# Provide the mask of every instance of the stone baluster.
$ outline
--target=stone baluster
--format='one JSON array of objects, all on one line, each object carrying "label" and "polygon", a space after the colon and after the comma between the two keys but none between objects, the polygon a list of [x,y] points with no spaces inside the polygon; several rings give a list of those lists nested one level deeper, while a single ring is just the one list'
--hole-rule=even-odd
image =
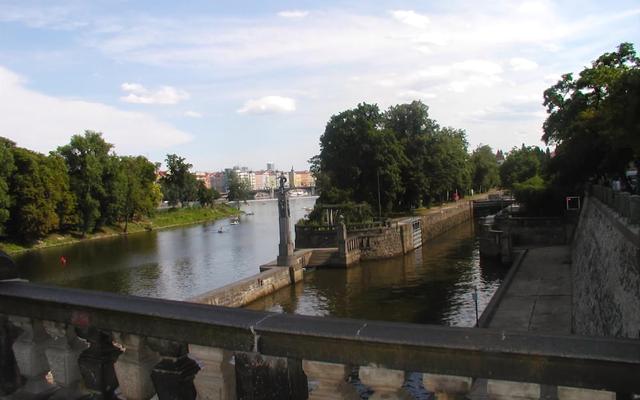
[{"label": "stone baluster", "polygon": [[259,400],[287,398],[296,399],[306,398],[308,394],[308,383],[302,367],[302,361],[298,359],[279,357],[265,356],[258,353],[238,352],[234,353],[235,358],[236,390],[237,398]]},{"label": "stone baluster", "polygon": [[235,367],[231,364],[232,352],[218,348],[195,345],[189,345],[189,352],[192,357],[197,360],[202,369],[196,376],[194,382],[198,396],[198,400],[215,400],[213,399],[228,400],[235,399]]},{"label": "stone baluster", "polygon": [[106,399],[110,399],[114,397],[114,393],[119,384],[115,373],[114,364],[121,353],[121,350],[114,346],[111,333],[103,331],[90,327],[79,330],[78,334],[89,343],[89,347],[80,354],[78,361],[85,386],[88,391],[95,397],[100,397]]},{"label": "stone baluster", "polygon": [[434,393],[437,400],[461,399],[471,391],[472,382],[472,378],[448,375],[430,374],[423,374],[423,386],[429,391]]},{"label": "stone baluster", "polygon": [[10,321],[24,331],[13,344],[13,350],[20,374],[26,378],[26,383],[13,396],[16,398],[36,398],[41,397],[45,398],[54,392],[59,388],[47,381],[46,376],[50,370],[49,364],[46,356],[45,351],[50,341],[49,335],[45,332],[42,322],[28,318],[20,317],[10,317]]},{"label": "stone baluster", "polygon": [[385,399],[402,399],[406,394],[402,387],[405,380],[405,375],[404,371],[381,368],[370,366],[361,366],[359,369],[359,377],[361,382],[373,390],[373,394],[369,398],[370,400]]},{"label": "stone baluster", "polygon": [[82,396],[81,385],[82,377],[78,361],[81,353],[88,348],[87,343],[82,341],[78,338],[74,327],[58,322],[45,321],[43,324],[46,331],[52,339],[45,351],[46,357],[51,370],[54,381],[61,389],[57,391],[51,399],[67,399],[78,398]]},{"label": "stone baluster", "polygon": [[146,400],[151,398],[155,393],[155,389],[151,377],[152,368],[162,359],[159,355],[148,347],[145,338],[134,334],[118,333],[114,333],[114,340],[125,348],[124,352],[118,359],[114,366],[115,371],[119,385],[119,392],[128,400]]},{"label": "stone baluster", "polygon": [[13,350],[12,345],[20,334],[19,329],[10,323],[8,317],[0,315],[0,396],[14,392],[21,385],[21,380]]},{"label": "stone baluster", "polygon": [[619,209],[618,211],[620,215],[626,218],[629,218],[630,210],[630,193],[626,192],[620,192],[619,195]]},{"label": "stone baluster", "polygon": [[200,368],[196,362],[188,357],[188,346],[184,343],[155,338],[148,338],[147,342],[150,348],[159,353],[162,359],[153,368],[151,374],[152,381],[159,400],[172,400],[176,399],[187,400],[195,400],[197,395],[196,389],[194,383],[194,379]]},{"label": "stone baluster", "polygon": [[630,223],[633,224],[639,224],[640,222],[640,196],[638,195],[634,195],[630,196],[630,208],[629,213]]},{"label": "stone baluster", "polygon": [[538,400],[541,396],[541,388],[539,384],[533,383],[518,382],[497,380],[491,379],[487,381],[487,393],[490,399],[501,400],[513,399],[524,400]]},{"label": "stone baluster", "polygon": [[584,399],[597,400],[616,400],[616,393],[605,391],[593,390],[587,389],[558,386],[557,390],[558,392],[558,400],[580,400]]},{"label": "stone baluster", "polygon": [[360,398],[356,390],[351,384],[347,383],[347,379],[351,370],[347,365],[315,361],[303,360],[303,369],[307,377],[310,391],[309,396],[309,400],[342,399],[358,399]]}]

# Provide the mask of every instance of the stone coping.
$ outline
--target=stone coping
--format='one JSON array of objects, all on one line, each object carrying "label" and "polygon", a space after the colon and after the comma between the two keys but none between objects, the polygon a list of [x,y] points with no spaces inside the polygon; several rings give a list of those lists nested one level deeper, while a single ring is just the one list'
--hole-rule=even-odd
[{"label": "stone coping", "polygon": [[63,288],[24,282],[0,281],[0,314],[61,322],[73,325],[159,338],[197,345],[217,347],[235,351],[254,351],[264,355],[357,365],[376,365],[386,368],[421,372],[490,378],[627,392],[640,392],[640,341],[636,340],[558,335],[546,335],[488,329],[456,328],[428,325],[288,315],[212,306],[176,301]]}]

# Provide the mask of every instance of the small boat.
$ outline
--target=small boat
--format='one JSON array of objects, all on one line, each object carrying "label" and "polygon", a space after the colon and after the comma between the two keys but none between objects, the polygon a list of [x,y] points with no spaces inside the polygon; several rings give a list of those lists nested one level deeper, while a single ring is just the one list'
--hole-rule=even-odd
[{"label": "small boat", "polygon": [[220,227],[217,232],[220,233],[224,233],[224,231],[223,227]]},{"label": "small boat", "polygon": [[248,211],[250,212],[246,212],[245,215],[250,216],[254,215],[254,212],[252,211]]},{"label": "small boat", "polygon": [[239,219],[235,218],[237,219],[232,219],[230,223],[230,225],[238,225],[240,223]]}]

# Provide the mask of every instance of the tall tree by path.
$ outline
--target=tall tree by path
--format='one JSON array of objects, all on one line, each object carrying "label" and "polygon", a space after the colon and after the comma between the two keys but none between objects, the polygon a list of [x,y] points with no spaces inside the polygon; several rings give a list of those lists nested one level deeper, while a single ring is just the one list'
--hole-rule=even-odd
[{"label": "tall tree by path", "polygon": [[0,137],[0,164],[3,168],[0,168],[0,235],[4,234],[6,221],[9,219],[10,215],[9,209],[11,204],[11,200],[9,190],[9,180],[15,169],[15,167],[13,159],[12,148],[15,147],[15,143],[6,138]]},{"label": "tall tree by path", "polygon": [[197,180],[190,171],[192,165],[186,162],[186,159],[175,154],[168,154],[165,161],[168,169],[167,174],[161,179],[161,183],[165,199],[173,206],[179,204],[183,205],[190,201],[196,200]]},{"label": "tall tree by path", "polygon": [[90,131],[85,131],[84,135],[74,135],[69,144],[58,148],[57,153],[61,155],[67,163],[70,179],[70,185],[77,199],[80,228],[83,233],[87,233],[99,227],[101,223],[111,220],[113,216],[101,214],[111,212],[113,205],[108,203],[113,202],[113,193],[107,193],[107,187],[114,188],[115,175],[109,166],[112,162],[110,152],[113,146],[104,140],[101,133]]}]

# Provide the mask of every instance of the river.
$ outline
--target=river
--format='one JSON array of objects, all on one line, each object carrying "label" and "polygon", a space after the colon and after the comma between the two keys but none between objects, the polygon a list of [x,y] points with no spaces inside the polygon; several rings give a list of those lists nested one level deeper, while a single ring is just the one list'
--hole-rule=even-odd
[{"label": "river", "polygon": [[[183,300],[257,273],[259,265],[275,259],[278,249],[277,204],[275,200],[250,201],[242,206],[243,211],[255,214],[242,216],[240,225],[232,225],[226,220],[166,230],[148,232],[90,241],[24,253],[15,258],[24,279],[56,285],[170,299]],[[387,260],[366,262],[349,269],[306,271],[303,283],[287,288],[252,304],[247,308],[298,314],[440,324],[455,326],[472,326],[475,322],[475,306],[472,295],[477,289],[480,314],[499,285],[506,271],[502,266],[480,259],[474,225],[471,221],[455,228],[408,255]],[[291,198],[292,223],[305,215],[315,202],[315,198]],[[60,263],[61,255],[68,259],[65,266]],[[217,233],[221,226],[224,233]]]}]

